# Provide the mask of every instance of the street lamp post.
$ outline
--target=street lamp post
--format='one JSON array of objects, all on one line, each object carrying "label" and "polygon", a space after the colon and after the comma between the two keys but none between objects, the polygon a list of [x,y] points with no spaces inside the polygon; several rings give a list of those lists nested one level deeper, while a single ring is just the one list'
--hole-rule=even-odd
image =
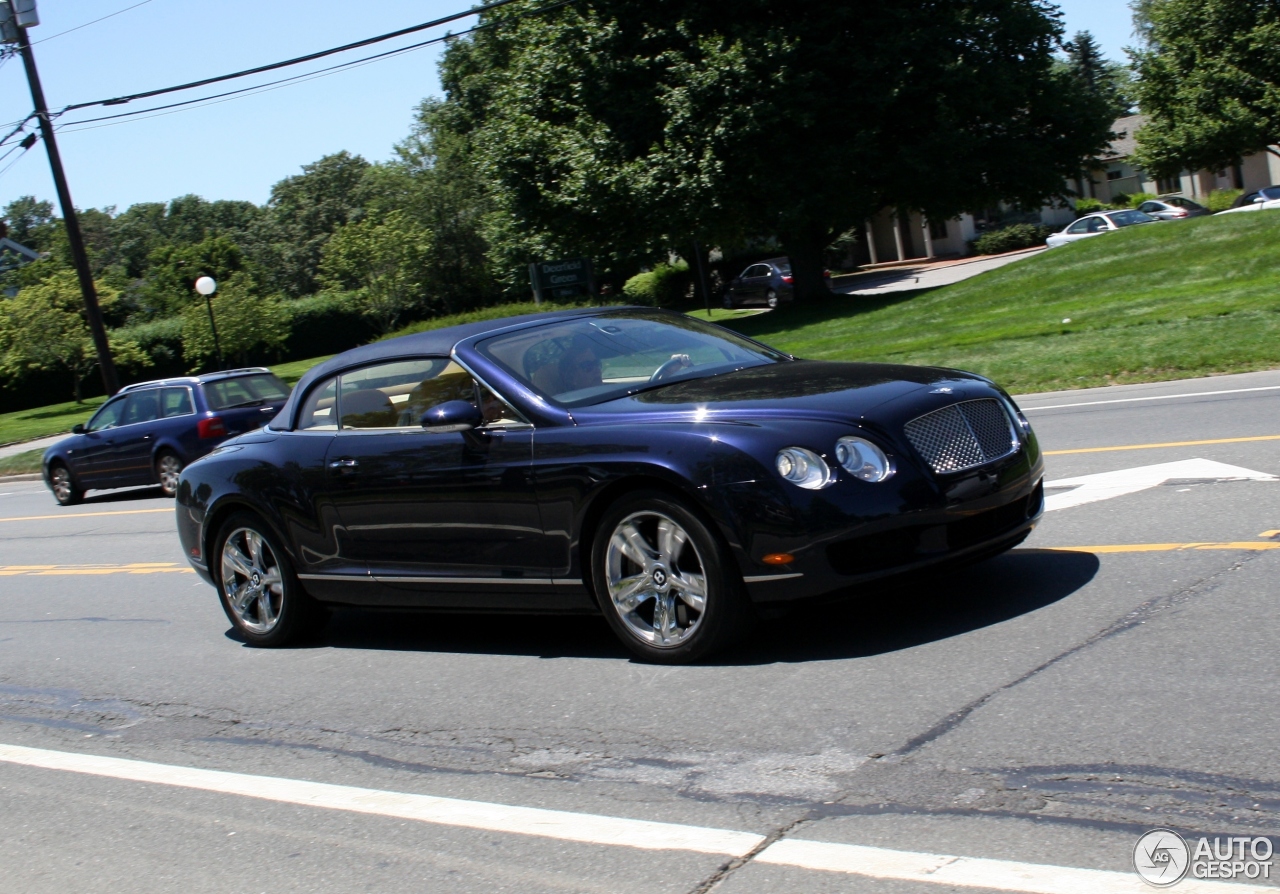
[{"label": "street lamp post", "polygon": [[217,282],[210,276],[200,276],[195,283],[195,288],[197,292],[205,297],[215,349],[215,356],[218,370],[222,369],[224,365],[212,307],[211,299],[217,288]]}]

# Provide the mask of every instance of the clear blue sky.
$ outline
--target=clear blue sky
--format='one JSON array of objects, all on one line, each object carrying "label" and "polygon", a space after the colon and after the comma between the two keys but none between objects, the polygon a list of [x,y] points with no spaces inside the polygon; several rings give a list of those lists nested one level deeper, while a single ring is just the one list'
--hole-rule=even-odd
[{"label": "clear blue sky", "polygon": [[[326,154],[345,149],[374,161],[389,158],[393,145],[407,135],[416,103],[440,92],[436,68],[439,45],[325,77],[244,98],[117,125],[58,134],[73,198],[79,207],[127,206],[141,201],[165,201],[190,192],[212,199],[267,200],[271,185]],[[40,0],[41,25],[29,31],[50,108],[181,83],[296,56],[431,20],[472,5],[471,0],[153,0],[127,10],[139,0]],[[1108,58],[1123,59],[1122,47],[1132,42],[1128,5],[1122,0],[1059,0],[1068,34],[1084,29],[1094,32]],[[36,145],[0,176],[0,206],[25,193],[55,201],[43,145]],[[15,122],[31,111],[30,99],[20,60],[11,58],[0,69],[0,124]],[[290,69],[282,74],[294,74],[375,52],[377,47]],[[81,118],[144,107],[144,102],[76,113]],[[284,76],[276,74],[205,89],[210,93]],[[443,33],[442,29],[379,46],[390,49]],[[56,37],[60,33],[127,8],[116,16]],[[154,102],[174,101],[201,95],[194,91]],[[456,33],[474,19],[450,26]],[[0,161],[0,172],[19,156]]]}]

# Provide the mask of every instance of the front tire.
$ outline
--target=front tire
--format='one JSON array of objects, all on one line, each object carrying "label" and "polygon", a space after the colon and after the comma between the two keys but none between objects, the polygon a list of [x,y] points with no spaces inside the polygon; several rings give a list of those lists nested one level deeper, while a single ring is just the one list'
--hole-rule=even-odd
[{"label": "front tire", "polygon": [[286,553],[280,546],[273,532],[255,515],[243,512],[235,514],[225,522],[216,537],[211,569],[216,573],[220,601],[228,618],[249,644],[264,647],[277,647],[296,643],[318,633],[328,619],[328,612],[302,589]]},{"label": "front tire", "polygon": [[67,506],[79,503],[83,497],[84,491],[77,486],[67,466],[59,462],[53,464],[50,468],[50,486],[56,501],[61,505]]},{"label": "front tire", "polygon": [[653,663],[680,664],[691,662],[732,643],[748,629],[752,615],[740,576],[727,549],[719,538],[682,499],[659,492],[645,491],[626,495],[605,512],[593,544],[591,560],[592,581],[606,620],[623,643],[640,658]]},{"label": "front tire", "polygon": [[155,464],[155,472],[165,497],[173,498],[176,494],[181,473],[184,467],[182,460],[175,454],[166,450],[157,457]]}]

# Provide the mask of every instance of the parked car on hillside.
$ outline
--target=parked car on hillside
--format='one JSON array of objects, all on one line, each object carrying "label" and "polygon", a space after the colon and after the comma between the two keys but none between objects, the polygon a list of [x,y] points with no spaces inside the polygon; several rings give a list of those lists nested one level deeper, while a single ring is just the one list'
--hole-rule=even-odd
[{"label": "parked car on hillside", "polygon": [[1113,231],[1129,226],[1147,223],[1158,222],[1159,219],[1138,210],[1103,211],[1085,216],[1075,221],[1060,232],[1050,235],[1045,242],[1050,247],[1057,247],[1086,238]]},{"label": "parked car on hillside", "polygon": [[[754,304],[775,308],[778,304],[792,301],[794,279],[789,258],[780,257],[759,262],[750,266],[725,286],[723,305],[727,309]],[[831,273],[824,269],[823,274],[829,285]]]},{"label": "parked car on hillside", "polygon": [[1169,195],[1145,202],[1138,206],[1138,210],[1162,220],[1176,220],[1213,214],[1208,208],[1182,196],[1176,195]]},{"label": "parked car on hillside", "polygon": [[247,368],[209,374],[145,382],[127,386],[105,403],[86,424],[74,426],[72,435],[48,448],[43,457],[43,476],[60,505],[78,503],[86,490],[159,484],[166,496],[174,496],[182,469],[230,437],[261,427],[282,409],[291,389],[266,368]]},{"label": "parked car on hillside", "polygon": [[320,630],[335,605],[450,611],[602,613],[619,638],[642,659],[666,663],[688,662],[735,641],[756,615],[891,574],[977,561],[1010,549],[1026,538],[1043,511],[1043,459],[1030,425],[1007,394],[987,378],[950,369],[802,360],[687,315],[648,308],[582,308],[473,323],[378,342],[340,354],[307,372],[280,414],[262,429],[228,442],[182,471],[175,514],[183,555],[215,591],[237,633],[253,646],[281,646]]},{"label": "parked car on hillside", "polygon": [[1256,191],[1243,193],[1233,203],[1231,207],[1219,213],[1223,214],[1241,212],[1280,209],[1280,186],[1269,186]]}]

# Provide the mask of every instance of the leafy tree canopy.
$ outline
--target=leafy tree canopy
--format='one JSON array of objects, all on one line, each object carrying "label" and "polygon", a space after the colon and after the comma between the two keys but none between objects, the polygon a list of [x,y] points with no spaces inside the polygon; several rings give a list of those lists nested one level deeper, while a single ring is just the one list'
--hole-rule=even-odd
[{"label": "leafy tree canopy", "polygon": [[1154,177],[1175,176],[1184,169],[1219,168],[1235,163],[1241,155],[1261,150],[1280,141],[1280,23],[1280,5],[1272,0],[1142,0],[1135,11],[1148,45],[1132,53],[1138,75],[1137,98],[1148,121],[1139,134],[1138,163]]},{"label": "leafy tree canopy", "polygon": [[887,205],[913,208],[943,219],[1002,200],[1034,207],[1063,192],[1064,179],[1105,145],[1113,111],[1053,66],[1062,31],[1054,8],[1040,0],[940,0],[904,3],[792,1],[783,16],[765,0],[732,0],[714,5],[686,0],[597,0],[519,21],[506,9],[488,15],[503,25],[452,44],[442,66],[449,126],[468,139],[494,198],[487,230],[501,265],[512,270],[535,258],[566,254],[592,254],[605,268],[683,248],[692,236],[723,245],[750,236],[775,236],[792,259],[801,295],[822,292],[821,251],[833,238]]}]

